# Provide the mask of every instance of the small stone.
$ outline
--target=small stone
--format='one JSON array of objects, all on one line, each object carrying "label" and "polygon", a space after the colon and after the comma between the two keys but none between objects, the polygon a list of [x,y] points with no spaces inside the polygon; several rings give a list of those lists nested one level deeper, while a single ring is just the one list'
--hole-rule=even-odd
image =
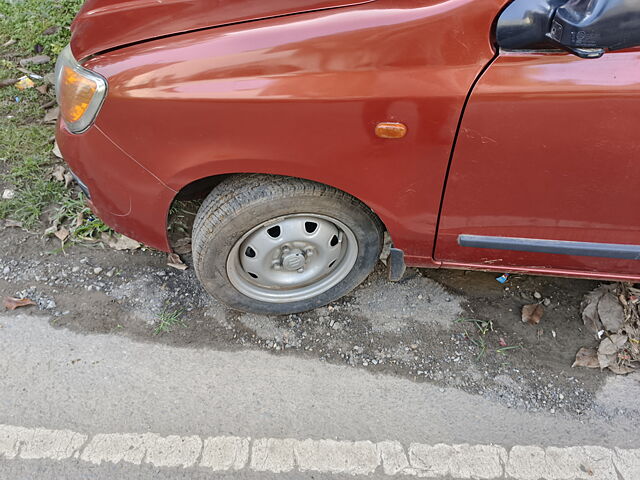
[{"label": "small stone", "polygon": [[7,200],[13,199],[15,196],[15,191],[8,189],[3,190],[2,199]]},{"label": "small stone", "polygon": [[544,306],[546,306],[547,307],[551,305],[551,300],[549,298],[545,298],[543,302]]},{"label": "small stone", "polygon": [[4,267],[3,271],[3,275],[4,273],[5,275],[9,273],[10,273],[10,267],[6,266],[8,267]]},{"label": "small stone", "polygon": [[418,297],[419,300],[423,299],[423,295],[421,294],[419,294]]},{"label": "small stone", "polygon": [[79,272],[80,268],[81,267],[75,266],[72,269],[72,273],[76,273]]},{"label": "small stone", "polygon": [[102,273],[103,269],[101,267],[97,267],[93,269],[93,273],[97,275],[100,275],[98,274]]},{"label": "small stone", "polygon": [[536,291],[533,295],[536,299],[540,300],[542,297],[541,293]]}]

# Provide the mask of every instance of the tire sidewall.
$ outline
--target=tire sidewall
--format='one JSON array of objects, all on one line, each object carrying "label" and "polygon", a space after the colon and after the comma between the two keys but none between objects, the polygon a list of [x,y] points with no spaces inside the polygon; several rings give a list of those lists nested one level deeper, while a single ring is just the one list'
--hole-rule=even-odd
[{"label": "tire sidewall", "polygon": [[[267,197],[252,202],[232,215],[217,223],[214,230],[194,236],[194,242],[203,242],[193,250],[199,253],[194,259],[197,276],[207,291],[231,307],[242,311],[266,314],[287,314],[310,310],[327,304],[347,294],[362,282],[375,266],[381,250],[381,231],[373,215],[346,198],[329,195],[316,196],[302,194],[275,199]],[[351,229],[357,241],[358,253],[354,266],[344,279],[328,290],[310,299],[284,303],[275,303],[265,302],[248,297],[237,290],[230,281],[227,274],[227,260],[234,245],[248,232],[257,226],[272,219],[294,214],[318,214],[340,221]],[[209,215],[215,213],[210,211],[202,214]]]}]

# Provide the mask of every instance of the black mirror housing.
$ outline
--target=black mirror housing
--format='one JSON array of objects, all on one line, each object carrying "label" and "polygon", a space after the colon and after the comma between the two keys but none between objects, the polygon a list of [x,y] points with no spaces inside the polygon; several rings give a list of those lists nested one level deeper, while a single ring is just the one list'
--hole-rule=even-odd
[{"label": "black mirror housing", "polygon": [[618,50],[640,45],[640,0],[516,0],[504,11],[498,22],[497,39],[501,48],[514,49],[540,48],[540,44],[565,49],[583,58],[597,58],[609,50]]},{"label": "black mirror housing", "polygon": [[551,28],[548,37],[560,46],[579,54],[591,51],[601,51],[600,55],[606,50],[619,50],[640,44],[640,0],[570,0],[565,4],[558,8],[553,18]]}]

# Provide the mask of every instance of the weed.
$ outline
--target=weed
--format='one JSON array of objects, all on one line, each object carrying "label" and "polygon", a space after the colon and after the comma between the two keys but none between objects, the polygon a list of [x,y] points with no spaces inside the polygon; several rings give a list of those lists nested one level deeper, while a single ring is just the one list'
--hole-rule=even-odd
[{"label": "weed", "polygon": [[63,198],[53,218],[53,223],[55,226],[67,224],[71,239],[73,241],[95,241],[100,239],[102,233],[109,233],[113,231],[99,219],[95,217],[85,202],[84,195],[78,191],[76,196],[69,195]]},{"label": "weed", "polygon": [[170,332],[174,326],[187,327],[182,318],[184,311],[180,309],[176,310],[171,310],[165,307],[162,312],[158,315],[157,322],[157,326],[154,330],[154,335],[158,335]]},{"label": "weed", "polygon": [[487,349],[487,345],[485,340],[483,336],[479,336],[476,340],[465,330],[465,336],[479,349],[479,353],[477,354],[476,359],[479,360],[486,354]]},{"label": "weed", "polygon": [[499,348],[495,351],[498,353],[504,355],[509,351],[512,350],[519,349],[523,348],[522,345],[515,345],[513,346],[507,346]]},{"label": "weed", "polygon": [[9,173],[2,176],[3,180],[8,182],[15,187],[18,193],[12,200],[0,202],[0,218],[10,217],[23,223],[26,228],[30,228],[38,224],[43,211],[49,205],[61,202],[67,192],[64,185],[59,182],[51,181],[44,172],[48,169],[49,161],[38,156],[32,156],[24,159],[10,168]]},{"label": "weed", "polygon": [[17,50],[34,53],[39,52],[53,57],[57,55],[68,42],[69,32],[68,26],[82,3],[82,0],[22,0],[14,2],[0,2],[0,13],[5,16],[0,22],[0,40],[3,44],[8,40],[13,39],[18,42],[14,45]]},{"label": "weed", "polygon": [[[11,85],[0,90],[0,136],[2,140],[0,150],[0,185],[12,188],[16,193],[14,198],[0,202],[0,218],[10,218],[22,222],[26,228],[37,227],[44,211],[51,205],[59,205],[72,194],[60,183],[50,178],[49,172],[56,159],[51,155],[53,127],[42,122],[45,111],[42,106],[49,103],[54,99],[52,88],[43,93],[34,88],[21,91]],[[25,74],[18,69],[20,59],[42,53],[51,57],[51,61],[42,65],[29,65],[29,70],[40,75],[53,71],[55,57],[69,40],[70,32],[68,26],[83,0],[22,0],[10,2],[0,2],[0,46],[12,39],[16,42],[1,49],[0,78],[18,78]],[[45,86],[45,81],[35,79],[37,86]]]},{"label": "weed", "polygon": [[[459,318],[455,321],[458,323],[472,323],[476,328],[476,335],[469,334],[465,328],[465,335],[468,340],[479,349],[479,353],[477,354],[476,359],[479,360],[485,355],[488,349],[486,338],[487,334],[494,332],[494,326],[492,320],[484,320]],[[515,348],[519,348],[519,346],[513,346],[511,347],[503,347],[496,350],[497,353],[506,354],[506,352]]]},{"label": "weed", "polygon": [[461,318],[456,321],[459,323],[473,323],[476,327],[481,335],[485,335],[490,332],[494,332],[493,321],[489,320],[467,319]]}]

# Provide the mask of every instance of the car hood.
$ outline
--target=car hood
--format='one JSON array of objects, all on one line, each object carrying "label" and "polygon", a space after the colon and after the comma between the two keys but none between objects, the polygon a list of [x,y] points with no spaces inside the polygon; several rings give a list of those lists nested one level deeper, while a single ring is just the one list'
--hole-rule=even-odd
[{"label": "car hood", "polygon": [[145,40],[201,29],[248,21],[367,3],[375,0],[202,0],[86,0],[72,26],[72,36],[71,47],[75,58],[80,59],[99,52]]}]

